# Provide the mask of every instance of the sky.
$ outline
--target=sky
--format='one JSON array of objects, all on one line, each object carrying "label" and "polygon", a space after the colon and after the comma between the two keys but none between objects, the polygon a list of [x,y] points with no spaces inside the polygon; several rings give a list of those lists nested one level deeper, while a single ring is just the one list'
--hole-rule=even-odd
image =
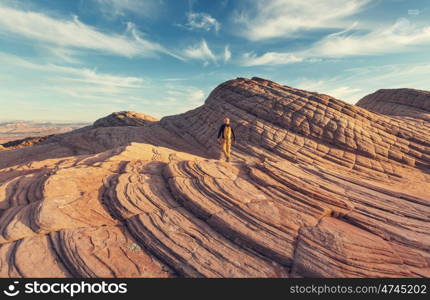
[{"label": "sky", "polygon": [[364,96],[381,88],[412,88],[430,90],[430,0],[222,0],[216,1],[200,0],[0,0],[0,120],[25,120],[78,122],[91,122],[114,111],[131,110],[159,117],[181,113],[201,105],[213,89],[222,82],[239,77],[261,77],[294,87],[327,94],[353,104]]}]

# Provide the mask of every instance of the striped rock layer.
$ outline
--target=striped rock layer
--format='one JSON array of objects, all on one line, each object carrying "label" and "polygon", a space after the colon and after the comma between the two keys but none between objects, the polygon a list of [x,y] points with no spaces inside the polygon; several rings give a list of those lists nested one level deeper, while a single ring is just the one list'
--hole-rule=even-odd
[{"label": "striped rock layer", "polygon": [[[297,89],[258,78],[239,78],[221,84],[209,96],[204,105],[185,113],[157,120],[146,117],[140,123],[138,114],[127,120],[128,113],[120,112],[121,119],[110,117],[90,126],[68,133],[52,136],[31,147],[0,152],[0,277],[430,277],[430,150],[429,123],[430,93],[413,90],[382,90],[365,97],[355,106],[329,96]],[[219,161],[219,146],[216,140],[217,131],[224,117],[230,117],[238,139],[233,146],[233,162]]]}]

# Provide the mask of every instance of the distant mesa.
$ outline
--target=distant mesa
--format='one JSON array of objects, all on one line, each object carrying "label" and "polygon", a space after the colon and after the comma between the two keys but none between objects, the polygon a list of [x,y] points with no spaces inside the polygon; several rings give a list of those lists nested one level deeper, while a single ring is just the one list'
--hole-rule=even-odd
[{"label": "distant mesa", "polygon": [[[330,96],[294,88],[261,78],[238,78],[222,83],[213,90],[203,105],[187,112],[159,119],[133,112],[118,112],[96,121],[93,125],[54,135],[32,146],[0,153],[0,277],[430,277],[430,149],[429,92],[406,89],[379,91],[365,97],[355,106]],[[219,160],[220,147],[215,136],[224,117],[230,118],[237,137],[231,164]]]},{"label": "distant mesa", "polygon": [[[49,122],[27,121],[9,121],[5,122],[0,122],[0,144],[4,144],[8,142],[19,141],[24,139],[41,137],[68,132],[87,125],[86,123],[57,123]],[[27,147],[32,144],[27,143]]]}]

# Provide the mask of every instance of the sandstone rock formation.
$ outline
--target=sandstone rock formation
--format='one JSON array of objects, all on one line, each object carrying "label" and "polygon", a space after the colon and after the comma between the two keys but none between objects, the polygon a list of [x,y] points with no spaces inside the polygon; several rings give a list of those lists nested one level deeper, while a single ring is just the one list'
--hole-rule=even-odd
[{"label": "sandstone rock formation", "polygon": [[0,149],[6,150],[10,150],[22,148],[30,147],[40,143],[46,140],[53,135],[49,135],[51,136],[37,137],[29,137],[22,139],[7,142],[1,145]]},{"label": "sandstone rock formation", "polygon": [[147,115],[131,111],[123,111],[119,112],[115,112],[108,116],[100,119],[94,122],[94,127],[102,127],[123,126],[141,126],[146,124],[152,122],[158,121],[158,119],[149,115]]},{"label": "sandstone rock formation", "polygon": [[430,120],[430,105],[429,101],[430,97],[430,91],[426,91],[411,89],[404,89],[382,89],[365,97],[358,102],[357,106],[365,108],[371,111],[387,115],[396,116],[411,117],[419,120],[423,118],[426,122]]},{"label": "sandstone rock formation", "polygon": [[[134,120],[111,124],[107,127],[89,126],[73,132],[54,136],[34,147],[0,152],[0,276],[5,277],[150,277],[430,277],[430,139],[428,135],[429,122],[418,113],[400,117],[381,107],[379,101],[391,102],[396,92],[358,103],[364,107],[354,106],[328,96],[296,89],[259,78],[247,79],[240,78],[222,83],[210,95],[203,106],[182,114],[140,124]],[[238,139],[233,148],[233,163],[218,161],[217,129],[225,115],[231,118]],[[410,111],[418,106],[405,101]],[[429,99],[423,96],[419,100],[428,103]]]}]

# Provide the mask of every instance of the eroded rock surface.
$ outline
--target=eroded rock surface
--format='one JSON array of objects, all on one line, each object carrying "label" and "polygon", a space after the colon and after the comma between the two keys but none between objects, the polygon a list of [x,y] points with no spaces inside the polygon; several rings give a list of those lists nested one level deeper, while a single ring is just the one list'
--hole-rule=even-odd
[{"label": "eroded rock surface", "polygon": [[44,136],[42,137],[28,137],[23,139],[7,142],[1,145],[0,146],[0,150],[10,150],[24,148],[33,146],[39,144],[43,142],[51,136]]},{"label": "eroded rock surface", "polygon": [[[296,89],[258,78],[248,79],[240,78],[222,84],[213,91],[203,106],[183,114],[152,121],[140,126],[130,126],[113,122],[106,127],[91,126],[69,133],[51,137],[42,144],[27,148],[0,152],[0,276],[5,277],[366,277],[430,277],[430,175],[430,140],[425,131],[428,122],[421,113],[401,116],[362,99],[359,108],[329,96]],[[233,163],[218,161],[217,129],[225,115],[231,118],[239,140],[233,147]],[[382,97],[392,105],[409,101],[388,99],[393,93]]]},{"label": "eroded rock surface", "polygon": [[124,126],[143,126],[149,123],[158,121],[158,119],[149,115],[144,114],[131,111],[122,111],[120,112],[115,112],[108,116],[100,119],[94,122],[94,127],[103,127]]},{"label": "eroded rock surface", "polygon": [[430,121],[430,92],[419,90],[402,88],[404,89],[381,89],[361,99],[356,105],[365,108],[371,111],[387,115],[396,116],[413,117],[419,119],[423,119],[426,121]]}]

